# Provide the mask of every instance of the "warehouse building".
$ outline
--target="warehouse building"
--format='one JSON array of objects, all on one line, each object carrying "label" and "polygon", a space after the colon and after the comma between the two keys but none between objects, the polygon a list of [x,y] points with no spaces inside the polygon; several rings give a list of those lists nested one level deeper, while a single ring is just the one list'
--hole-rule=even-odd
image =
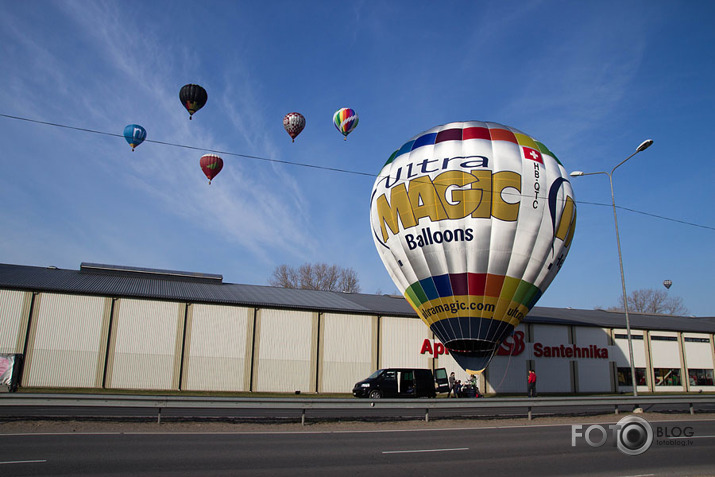
[{"label": "warehouse building", "polygon": [[[167,391],[349,393],[354,384],[381,367],[445,368],[462,380],[467,377],[402,297],[303,290],[223,283],[223,277],[216,275],[82,263],[79,270],[0,264],[0,354],[17,357],[21,387]],[[479,381],[482,392],[504,394],[526,394],[526,371],[536,369],[539,393],[619,393],[632,391],[625,316],[615,312],[535,307],[502,347]],[[639,392],[690,392],[715,391],[713,380],[715,319],[630,313],[633,353]]]}]

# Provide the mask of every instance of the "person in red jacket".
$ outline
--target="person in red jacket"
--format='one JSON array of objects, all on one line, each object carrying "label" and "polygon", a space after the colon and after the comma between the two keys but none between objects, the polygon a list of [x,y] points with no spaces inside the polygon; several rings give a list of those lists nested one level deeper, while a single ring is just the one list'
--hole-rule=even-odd
[{"label": "person in red jacket", "polygon": [[527,381],[528,385],[528,397],[536,397],[536,375],[534,371],[529,369]]}]

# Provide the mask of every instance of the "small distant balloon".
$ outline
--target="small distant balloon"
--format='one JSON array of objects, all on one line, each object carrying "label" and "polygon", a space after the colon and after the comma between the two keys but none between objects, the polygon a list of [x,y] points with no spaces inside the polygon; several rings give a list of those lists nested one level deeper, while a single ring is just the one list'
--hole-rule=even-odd
[{"label": "small distant balloon", "polygon": [[285,129],[292,139],[292,142],[294,142],[295,138],[301,133],[305,126],[306,121],[304,116],[297,112],[292,112],[285,115],[283,119],[283,125]]},{"label": "small distant balloon", "polygon": [[670,280],[664,280],[663,284],[667,290],[668,289],[672,286],[672,281]]},{"label": "small distant balloon", "polygon": [[183,106],[186,108],[190,115],[190,119],[192,119],[193,114],[204,106],[207,101],[207,93],[205,89],[199,85],[193,84],[185,84],[180,91],[180,100]]},{"label": "small distant balloon", "polygon": [[145,140],[146,136],[146,130],[142,126],[135,124],[130,124],[125,127],[123,135],[131,147],[133,152],[135,147],[139,145]]},{"label": "small distant balloon", "polygon": [[344,135],[344,139],[346,140],[348,135],[355,129],[358,124],[359,120],[358,114],[353,109],[347,108],[342,108],[334,113],[333,120],[336,129]]},{"label": "small distant balloon", "polygon": [[209,180],[210,185],[212,180],[221,171],[223,166],[223,162],[222,158],[216,155],[212,154],[207,154],[201,157],[200,162],[201,169]]}]

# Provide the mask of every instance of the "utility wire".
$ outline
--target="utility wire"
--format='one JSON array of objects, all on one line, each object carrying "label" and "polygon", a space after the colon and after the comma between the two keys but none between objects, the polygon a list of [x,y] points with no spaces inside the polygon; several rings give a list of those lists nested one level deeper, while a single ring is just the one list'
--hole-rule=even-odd
[{"label": "utility wire", "polygon": [[[216,153],[220,154],[270,162],[325,170],[335,172],[366,176],[374,178],[378,175],[369,173],[309,164],[275,159],[218,150],[204,148],[156,140],[147,139],[143,142],[151,143],[199,151]],[[114,137],[125,138],[122,134],[111,133],[61,124],[14,116],[0,113],[0,116],[7,118],[39,124],[74,130],[84,132]]]},{"label": "utility wire", "polygon": [[[329,171],[370,177],[375,178],[380,177],[374,174],[350,170],[297,162],[281,160],[231,152],[204,148],[156,140],[146,139],[145,142],[174,147],[206,152],[211,152],[231,156],[289,165]],[[123,134],[110,133],[105,131],[101,131],[33,119],[0,113],[0,117],[56,127],[106,136],[124,138]],[[715,231],[715,227],[708,226],[671,218],[624,207],[620,206],[616,206],[616,208],[643,215],[655,218]],[[582,204],[599,206],[612,207],[612,204],[581,201],[577,201],[577,204]]]},{"label": "utility wire", "polygon": [[[615,208],[655,218],[674,222],[710,230],[715,230],[715,227],[707,226],[681,220],[671,218],[637,210],[617,205]],[[608,207],[612,207],[612,204],[582,201],[580,200],[575,202],[579,205],[583,204]]]}]

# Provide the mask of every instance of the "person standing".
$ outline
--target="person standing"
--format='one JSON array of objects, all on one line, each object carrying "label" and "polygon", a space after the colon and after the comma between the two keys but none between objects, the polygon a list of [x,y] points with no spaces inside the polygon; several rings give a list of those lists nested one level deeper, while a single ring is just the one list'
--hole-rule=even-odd
[{"label": "person standing", "polygon": [[453,397],[455,398],[457,397],[456,390],[455,385],[456,387],[456,381],[455,374],[453,371],[448,378],[449,389],[447,398]]},{"label": "person standing", "polygon": [[536,391],[536,384],[537,378],[535,373],[533,370],[529,370],[527,379],[528,391],[528,397],[535,397],[537,396]]}]

